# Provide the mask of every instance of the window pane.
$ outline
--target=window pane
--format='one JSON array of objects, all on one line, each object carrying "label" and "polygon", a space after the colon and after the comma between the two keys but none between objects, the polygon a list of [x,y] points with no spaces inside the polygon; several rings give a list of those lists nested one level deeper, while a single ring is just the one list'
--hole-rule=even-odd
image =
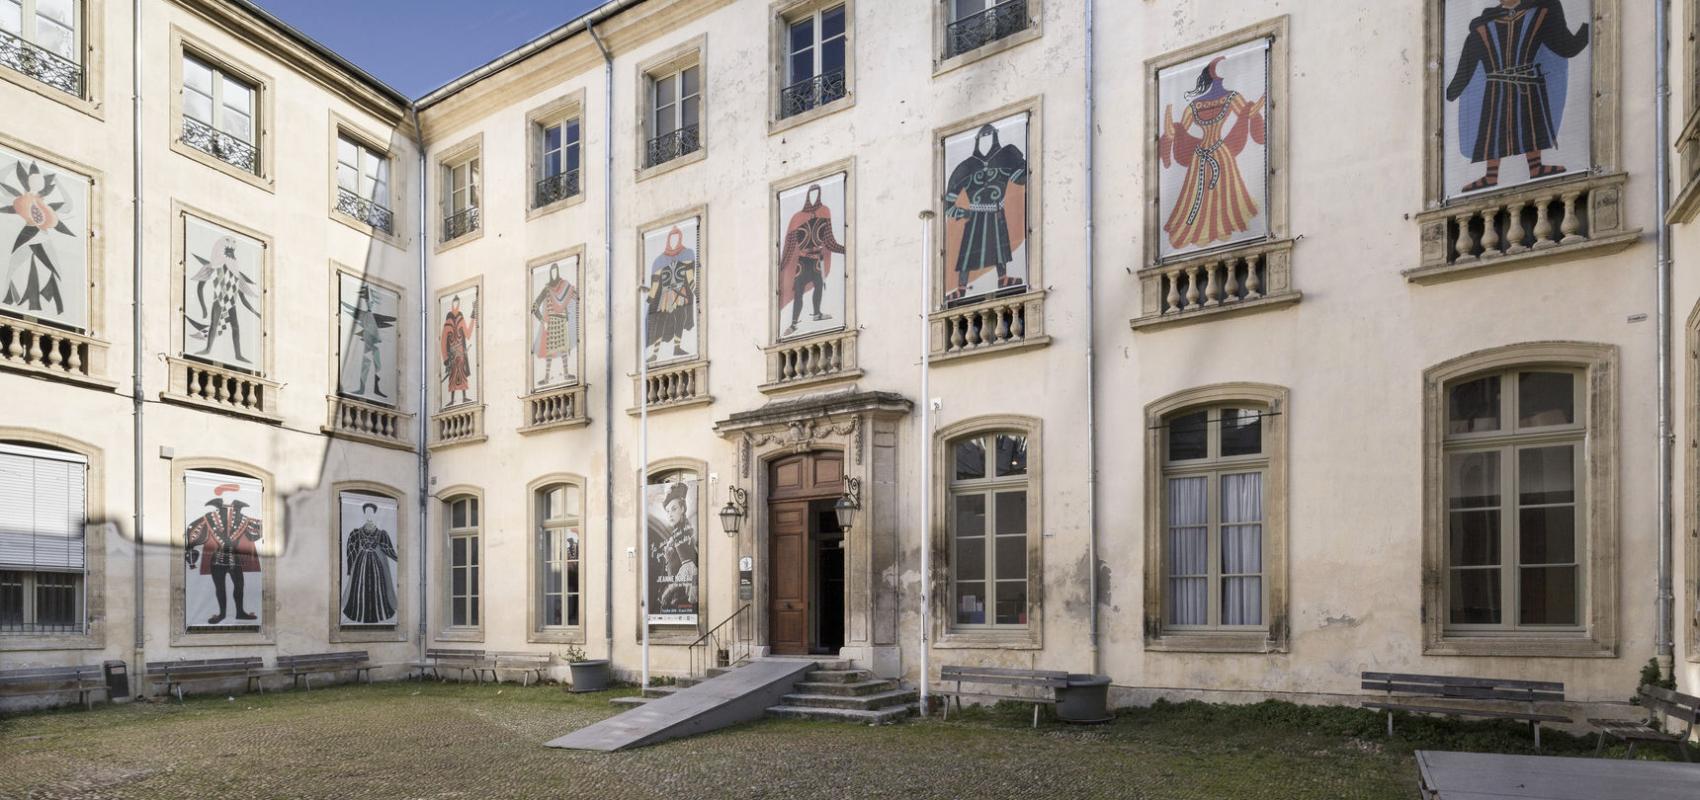
[{"label": "window pane", "polygon": [[183,82],[185,86],[209,97],[213,94],[212,83],[212,72],[208,66],[194,58],[185,56],[183,64]]},{"label": "window pane", "polygon": [[465,501],[469,510],[468,516],[469,526],[477,526],[479,523],[479,501],[475,498],[470,498]]},{"label": "window pane", "polygon": [[681,102],[680,127],[690,127],[698,125],[700,121],[700,98],[694,95],[685,99]]},{"label": "window pane", "polygon": [[545,598],[542,625],[549,626],[559,626],[563,624],[562,616],[563,610],[562,599],[560,595],[553,595]]},{"label": "window pane", "polygon": [[1261,625],[1262,581],[1259,576],[1244,576],[1242,577],[1225,577],[1222,582],[1221,613],[1221,625]]},{"label": "window pane", "polygon": [[985,453],[984,440],[977,438],[960,441],[955,447],[955,480],[972,480],[986,477]]},{"label": "window pane", "polygon": [[953,0],[953,20],[960,20],[968,16],[978,13],[986,8],[987,0]]},{"label": "window pane", "polygon": [[467,576],[465,568],[456,568],[451,570],[451,595],[458,597],[463,596],[467,594]]},{"label": "window pane", "polygon": [[240,140],[251,143],[253,138],[252,131],[252,122],[247,116],[233,111],[227,108],[219,127],[226,133]]},{"label": "window pane", "polygon": [[1205,577],[1189,577],[1187,578],[1171,578],[1169,582],[1170,593],[1169,604],[1169,625],[1208,625],[1208,583]]},{"label": "window pane", "polygon": [[1500,376],[1489,376],[1453,386],[1449,393],[1448,433],[1455,434],[1500,430]]},{"label": "window pane", "polygon": [[457,626],[464,626],[468,624],[468,613],[467,602],[464,600],[456,600],[453,604],[452,625]]},{"label": "window pane", "polygon": [[339,137],[337,143],[337,159],[339,164],[350,165],[358,165],[360,160],[359,146],[345,138]]},{"label": "window pane", "polygon": [[1220,410],[1221,455],[1225,457],[1234,456],[1253,455],[1261,453],[1262,413],[1258,410],[1229,408]]},{"label": "window pane", "polygon": [[1529,448],[1519,451],[1519,498],[1522,505],[1569,503],[1575,502],[1574,446],[1567,445],[1551,447]]},{"label": "window pane", "polygon": [[978,581],[986,578],[986,539],[982,537],[962,537],[956,541],[955,570],[958,580]]},{"label": "window pane", "polygon": [[70,28],[74,26],[74,0],[36,0],[36,12],[39,18],[56,23],[61,27]]},{"label": "window pane", "polygon": [[561,126],[550,126],[543,129],[542,145],[545,152],[554,151],[560,149],[562,145],[563,133]]},{"label": "window pane", "polygon": [[[0,625],[22,625],[24,621],[23,613],[24,597],[23,573],[14,571],[0,571]],[[5,7],[0,3],[0,11]]]},{"label": "window pane", "polygon": [[[22,18],[21,5],[21,0],[0,0],[0,29],[15,35],[21,35],[22,29],[21,22]],[[19,612],[21,616],[21,606],[19,606]],[[0,618],[0,622],[6,621]]]},{"label": "window pane", "polygon": [[655,106],[659,108],[670,106],[674,103],[676,96],[677,77],[669,75],[654,82]]},{"label": "window pane", "polygon": [[1026,561],[1027,541],[1026,536],[996,536],[995,555],[995,577],[1000,580],[1025,580],[1027,576],[1027,565]]},{"label": "window pane", "polygon": [[1027,531],[1027,495],[1025,491],[999,492],[995,497],[995,535],[1001,536],[1012,535],[1025,535]]},{"label": "window pane", "polygon": [[1221,479],[1220,499],[1222,524],[1262,522],[1262,473],[1248,473],[1223,475]]},{"label": "window pane", "polygon": [[1449,453],[1448,460],[1447,489],[1448,507],[1453,509],[1472,508],[1492,508],[1500,506],[1500,481],[1499,474],[1500,454],[1496,452]]},{"label": "window pane", "polygon": [[1454,624],[1499,624],[1501,620],[1500,598],[1501,572],[1497,569],[1452,570],[1450,592],[1450,621]]},{"label": "window pane", "polygon": [[336,170],[338,186],[351,192],[358,193],[360,186],[359,176],[353,167],[346,164],[339,163]]},{"label": "window pane", "polygon": [[1027,585],[1024,581],[999,581],[996,585],[997,592],[996,605],[996,625],[1024,625],[1027,621]]},{"label": "window pane", "polygon": [[1521,625],[1577,625],[1577,568],[1572,566],[1525,568],[1520,570],[1519,616]]},{"label": "window pane", "polygon": [[700,93],[700,67],[693,66],[684,70],[680,74],[680,98],[696,96]]},{"label": "window pane", "polygon": [[461,528],[465,527],[467,523],[466,514],[467,510],[466,501],[462,500],[456,500],[451,505],[451,527],[457,528]]},{"label": "window pane", "polygon": [[788,84],[794,84],[812,78],[814,74],[814,54],[812,48],[794,52],[788,58]]},{"label": "window pane", "polygon": [[230,109],[245,114],[250,114],[252,110],[252,89],[246,85],[230,78],[226,77],[223,82],[222,100],[225,106]]},{"label": "window pane", "polygon": [[35,40],[39,46],[60,57],[74,62],[79,60],[76,51],[76,37],[73,29],[50,20],[38,18],[36,27]]},{"label": "window pane", "polygon": [[567,603],[567,616],[565,624],[571,626],[576,626],[580,624],[580,615],[579,611],[580,603],[578,595],[569,595]]},{"label": "window pane", "polygon": [[467,540],[463,537],[455,537],[451,539],[451,564],[457,567],[467,564]]},{"label": "window pane", "polygon": [[1454,511],[1449,514],[1448,547],[1449,562],[1451,566],[1492,566],[1501,564],[1501,515],[1497,509],[1484,511]]},{"label": "window pane", "polygon": [[1170,625],[1208,625],[1208,528],[1206,524],[1207,501],[1206,497],[1207,479],[1203,477],[1188,477],[1168,480],[1168,512],[1169,528],[1166,543],[1170,595],[1167,599]]},{"label": "window pane", "polygon": [[845,10],[843,6],[838,6],[821,13],[821,40],[825,41],[845,34]]},{"label": "window pane", "polygon": [[843,71],[845,67],[845,55],[846,45],[843,37],[821,44],[821,74],[829,74]]},{"label": "window pane", "polygon": [[1023,475],[1027,474],[1027,440],[1025,436],[1013,434],[998,434],[995,439],[995,446],[997,451],[996,474],[1001,477]]},{"label": "window pane", "polygon": [[565,169],[570,172],[577,172],[580,168],[580,146],[576,134],[571,140],[565,151],[566,155]]},{"label": "window pane", "polygon": [[468,600],[468,607],[467,624],[475,626],[479,624],[480,602],[476,595],[475,595]]},{"label": "window pane", "polygon": [[185,117],[210,125],[212,118],[212,101],[210,96],[201,94],[195,90],[185,89],[183,96]]},{"label": "window pane", "polygon": [[1557,506],[1559,507],[1525,508],[1520,511],[1519,564],[1571,564],[1577,561],[1575,543],[1576,511],[1574,506]]},{"label": "window pane", "polygon": [[957,624],[974,625],[985,623],[985,594],[983,582],[966,582],[958,581],[955,588],[956,618]]},{"label": "window pane", "polygon": [[1205,458],[1208,454],[1208,411],[1198,411],[1170,419],[1168,430],[1168,461],[1179,461]]},{"label": "window pane", "polygon": [[1535,427],[1572,424],[1575,420],[1574,411],[1574,377],[1571,373],[1527,372],[1519,374],[1518,401],[1519,427]]},{"label": "window pane", "polygon": [[794,53],[812,47],[815,41],[814,36],[814,21],[811,16],[790,24],[789,33],[789,52]]}]

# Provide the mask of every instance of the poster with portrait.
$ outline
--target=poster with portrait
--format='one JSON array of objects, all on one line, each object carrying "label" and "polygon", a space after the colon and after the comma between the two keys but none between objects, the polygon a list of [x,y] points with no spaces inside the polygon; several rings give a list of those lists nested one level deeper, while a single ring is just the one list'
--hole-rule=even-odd
[{"label": "poster with portrait", "polygon": [[1592,93],[1591,0],[1445,0],[1441,87],[1443,110],[1443,192],[1450,198],[1566,175],[1585,173],[1591,169],[1591,105]]},{"label": "poster with portrait", "polygon": [[1165,258],[1261,239],[1268,235],[1268,191],[1269,39],[1262,38],[1157,71],[1160,123],[1158,139],[1160,233],[1160,257]]},{"label": "poster with portrait", "polygon": [[698,496],[698,480],[691,479],[652,484],[646,487],[645,502],[647,530],[646,556],[649,560],[649,578],[647,587],[648,621],[652,624],[675,625],[695,625],[698,620],[698,532],[696,528]]},{"label": "poster with portrait", "polygon": [[339,494],[339,525],[341,562],[339,603],[341,627],[373,627],[392,628],[397,624],[400,558],[397,547],[398,504],[393,498],[376,495],[346,491]]},{"label": "poster with portrait", "polygon": [[444,410],[477,402],[480,396],[480,377],[478,367],[481,354],[478,343],[479,301],[479,286],[473,285],[438,296],[438,323],[437,350],[439,368],[439,408]]},{"label": "poster with portrait", "polygon": [[83,331],[89,330],[88,287],[88,237],[91,179],[0,146],[0,249],[5,256],[4,269],[5,282],[0,309]]},{"label": "poster with portrait", "polygon": [[645,296],[645,347],[643,356],[650,365],[689,361],[700,357],[700,310],[702,266],[700,259],[700,217],[693,217],[647,231],[643,235],[643,263],[646,267],[648,284]]},{"label": "poster with portrait", "polygon": [[261,555],[265,534],[261,482],[257,479],[218,472],[189,470],[184,473],[182,514],[184,579],[184,622],[186,631],[257,631],[263,622],[264,600]]},{"label": "poster with portrait", "polygon": [[399,293],[346,273],[338,273],[338,302],[339,392],[344,396],[395,408],[400,392],[398,350]]},{"label": "poster with portrait", "polygon": [[264,327],[264,246],[260,241],[192,215],[184,215],[185,259],[183,277],[184,355],[251,372],[260,372],[263,366],[262,340]]},{"label": "poster with portrait", "polygon": [[847,247],[846,173],[840,172],[781,191],[777,195],[779,268],[776,279],[778,339],[784,340],[844,329],[846,323]]},{"label": "poster with portrait", "polygon": [[1030,115],[1024,112],[946,137],[943,141],[944,299],[947,305],[961,304],[981,297],[1024,291],[1028,282],[1028,188],[1030,179],[1028,134]]},{"label": "poster with portrait", "polygon": [[578,362],[581,339],[580,257],[575,255],[531,267],[528,295],[528,344],[533,391],[576,385],[580,379]]}]

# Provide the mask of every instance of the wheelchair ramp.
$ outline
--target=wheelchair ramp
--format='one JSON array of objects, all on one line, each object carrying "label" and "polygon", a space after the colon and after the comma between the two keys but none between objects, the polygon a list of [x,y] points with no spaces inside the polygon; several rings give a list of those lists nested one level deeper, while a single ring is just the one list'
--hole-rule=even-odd
[{"label": "wheelchair ramp", "polygon": [[547,747],[611,752],[712,731],[742,722],[758,719],[790,693],[805,674],[820,668],[815,660],[779,658],[761,658],[663,697],[659,697],[609,719],[590,725],[546,743]]}]

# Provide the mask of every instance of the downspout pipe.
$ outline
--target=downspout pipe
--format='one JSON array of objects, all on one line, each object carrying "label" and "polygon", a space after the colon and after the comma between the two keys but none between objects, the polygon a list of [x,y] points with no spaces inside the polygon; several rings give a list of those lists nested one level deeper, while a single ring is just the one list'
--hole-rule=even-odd
[{"label": "downspout pipe", "polygon": [[143,293],[143,176],[142,114],[143,110],[142,0],[134,0],[132,8],[132,116],[133,162],[132,321],[131,344],[132,351],[133,477],[133,594],[134,658],[132,697],[139,696],[145,681],[145,605],[144,468]]},{"label": "downspout pipe", "polygon": [[1673,370],[1671,322],[1671,281],[1670,226],[1667,220],[1670,207],[1670,139],[1669,0],[1660,0],[1655,5],[1656,77],[1655,159],[1657,232],[1656,251],[1657,316],[1658,520],[1658,579],[1656,605],[1657,628],[1655,640],[1656,655],[1662,674],[1672,676],[1674,667],[1673,525],[1672,478],[1673,449],[1671,380]]},{"label": "downspout pipe", "polygon": [[921,593],[920,598],[920,653],[919,702],[920,712],[923,717],[929,716],[931,596],[932,592],[930,553],[933,541],[931,470],[933,454],[932,402],[930,396],[930,333],[931,273],[933,266],[932,239],[934,211],[920,211],[921,233],[921,287],[919,309],[920,394],[921,410],[919,421],[918,451],[921,469],[920,486],[920,529],[923,533],[920,548]]},{"label": "downspout pipe", "polygon": [[603,268],[604,300],[604,378],[603,401],[604,455],[604,530],[605,534],[604,607],[605,636],[608,660],[612,661],[614,645],[614,499],[614,390],[615,382],[613,317],[614,305],[614,256],[615,238],[613,228],[615,184],[613,147],[614,71],[612,53],[587,17],[585,24],[586,30],[600,51],[604,62],[605,104],[602,116],[604,123],[603,141],[604,163],[604,264]]},{"label": "downspout pipe", "polygon": [[[417,392],[418,424],[417,462],[418,480],[418,573],[417,638],[418,658],[423,663],[427,645],[429,610],[428,577],[428,552],[431,539],[429,524],[430,487],[429,478],[429,432],[428,387],[429,363],[426,346],[418,347],[418,388]],[[418,173],[418,283],[418,340],[423,343],[428,330],[429,254],[430,249],[428,220],[429,176],[427,156],[417,106],[409,106],[413,138],[417,153]]]},{"label": "downspout pipe", "polygon": [[1098,522],[1096,496],[1097,476],[1096,450],[1095,309],[1095,143],[1095,0],[1084,0],[1085,43],[1084,47],[1085,103],[1084,159],[1084,233],[1086,354],[1085,359],[1086,424],[1087,434],[1085,443],[1088,575],[1090,672],[1095,675],[1101,672],[1098,536]]}]

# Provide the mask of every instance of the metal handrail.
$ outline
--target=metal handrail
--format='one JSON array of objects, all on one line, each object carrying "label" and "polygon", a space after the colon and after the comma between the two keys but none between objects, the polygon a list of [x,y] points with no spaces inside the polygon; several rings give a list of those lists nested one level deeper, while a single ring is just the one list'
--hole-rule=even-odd
[{"label": "metal handrail", "polygon": [[446,217],[443,222],[442,241],[449,242],[478,230],[480,223],[479,207],[471,206],[461,211]]},{"label": "metal handrail", "polygon": [[847,91],[845,70],[835,70],[798,81],[782,89],[780,101],[780,118],[784,119],[842,99]]},{"label": "metal handrail", "polygon": [[[729,624],[748,614],[752,607],[750,603],[745,603],[689,645],[690,661],[690,672],[693,677],[704,676],[719,649],[718,645],[723,641],[721,632]],[[731,634],[739,638],[734,640],[724,636],[724,641],[748,642],[750,639],[749,624],[737,629]],[[747,652],[734,659],[729,659],[728,665],[737,663],[747,657]]]},{"label": "metal handrail", "polygon": [[653,167],[699,150],[701,146],[699,125],[688,125],[653,138],[647,141],[645,167]]},{"label": "metal handrail", "polygon": [[7,31],[0,31],[0,65],[13,69],[41,82],[77,97],[82,97],[83,68],[81,64],[63,57]]},{"label": "metal handrail", "polygon": [[953,57],[973,50],[1026,29],[1030,24],[1026,0],[1004,0],[981,11],[950,23],[946,30],[946,58]]},{"label": "metal handrail", "polygon": [[254,145],[193,118],[185,116],[183,120],[182,142],[246,172],[258,174],[259,168],[258,150]]},{"label": "metal handrail", "polygon": [[535,183],[534,190],[533,208],[540,208],[560,200],[580,194],[580,171],[575,169],[542,178]]}]

